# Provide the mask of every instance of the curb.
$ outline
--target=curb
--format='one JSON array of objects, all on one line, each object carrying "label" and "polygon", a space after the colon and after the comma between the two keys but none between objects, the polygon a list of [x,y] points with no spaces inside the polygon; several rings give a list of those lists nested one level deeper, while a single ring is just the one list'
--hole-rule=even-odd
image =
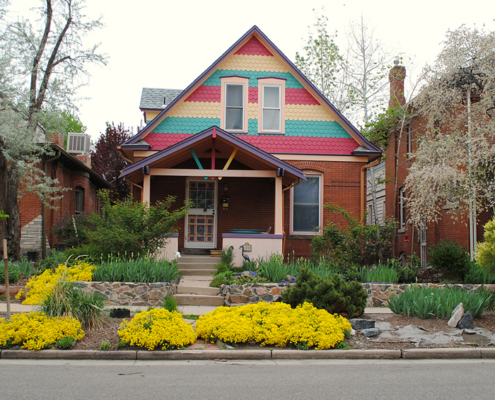
[{"label": "curb", "polygon": [[22,350],[0,350],[0,359],[41,359],[102,360],[233,360],[296,359],[389,359],[495,359],[495,348],[437,348],[433,349],[376,350],[185,350],[163,351],[130,350],[114,351],[86,350],[42,350],[38,351]]}]

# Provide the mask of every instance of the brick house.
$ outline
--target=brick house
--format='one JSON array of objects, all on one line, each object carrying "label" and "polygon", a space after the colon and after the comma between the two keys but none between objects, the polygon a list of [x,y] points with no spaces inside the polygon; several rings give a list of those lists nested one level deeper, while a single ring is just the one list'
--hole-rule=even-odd
[{"label": "brick house", "polygon": [[[450,206],[455,208],[455,204],[445,204],[440,221],[436,224],[432,223],[421,229],[416,229],[411,224],[407,207],[407,200],[408,194],[405,188],[405,180],[412,162],[411,154],[417,149],[418,140],[424,133],[424,122],[421,116],[413,113],[412,117],[407,120],[399,143],[400,130],[391,132],[389,138],[389,145],[385,152],[385,162],[380,165],[380,169],[375,170],[381,179],[386,179],[385,190],[377,192],[376,196],[380,198],[377,207],[381,205],[385,198],[385,214],[387,218],[396,218],[398,225],[398,231],[394,246],[394,253],[398,258],[415,254],[420,258],[424,267],[428,261],[427,250],[440,241],[446,239],[454,241],[469,251],[470,243],[470,237],[469,220],[467,215],[462,215],[460,219],[454,222],[447,212]],[[389,76],[390,86],[390,96],[389,107],[394,107],[397,101],[400,105],[405,105],[404,88],[404,82],[406,74],[405,67],[397,65],[391,69]],[[483,240],[483,227],[491,217],[491,213],[484,212],[479,215],[476,227],[477,241]],[[374,206],[370,195],[368,195],[367,205],[369,210],[373,210]],[[395,179],[397,178],[397,190],[394,210]],[[396,175],[395,154],[398,154],[398,166]],[[367,193],[371,194],[370,186]],[[367,222],[374,223],[374,219]]]},{"label": "brick house", "polygon": [[185,201],[194,201],[189,214],[178,226],[178,233],[170,241],[168,255],[176,250],[197,252],[234,246],[237,254],[236,263],[241,261],[239,248],[242,244],[252,259],[274,252],[309,257],[311,240],[329,219],[342,223],[335,215],[327,212],[322,205],[332,202],[345,208],[358,218],[365,209],[365,169],[383,154],[381,150],[367,141],[360,133],[320,92],[270,40],[258,27],[254,26],[184,90],[143,88],[141,107],[147,126],[120,147],[124,156],[134,162],[121,173],[131,184],[134,197],[152,203],[169,195],[175,195],[179,206]]},{"label": "brick house", "polygon": [[[63,192],[63,198],[52,202],[50,207],[44,207],[39,197],[32,193],[28,194],[18,201],[21,223],[21,254],[25,254],[29,251],[36,251],[40,257],[43,253],[43,231],[45,231],[46,249],[53,248],[56,238],[52,231],[57,219],[67,214],[71,215],[85,212],[90,213],[99,211],[99,204],[96,193],[100,189],[109,188],[110,184],[98,174],[91,169],[91,157],[86,154],[74,155],[64,150],[64,139],[62,135],[55,134],[50,136],[50,147],[54,154],[50,156],[44,156],[38,167],[45,170],[46,174],[53,179],[58,179],[60,186],[70,190]],[[46,216],[46,228],[43,227],[43,217],[44,211]]]}]

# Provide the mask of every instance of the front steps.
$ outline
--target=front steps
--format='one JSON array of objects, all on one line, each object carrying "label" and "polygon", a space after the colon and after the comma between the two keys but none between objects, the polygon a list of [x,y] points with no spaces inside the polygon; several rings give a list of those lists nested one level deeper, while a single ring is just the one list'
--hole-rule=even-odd
[{"label": "front steps", "polygon": [[196,307],[197,310],[208,312],[216,307],[224,305],[224,297],[218,295],[220,291],[219,288],[213,288],[209,286],[213,278],[215,271],[214,265],[220,261],[220,257],[213,257],[205,255],[183,255],[178,261],[179,270],[183,276],[178,286],[176,295],[174,296],[181,308],[188,307]]}]

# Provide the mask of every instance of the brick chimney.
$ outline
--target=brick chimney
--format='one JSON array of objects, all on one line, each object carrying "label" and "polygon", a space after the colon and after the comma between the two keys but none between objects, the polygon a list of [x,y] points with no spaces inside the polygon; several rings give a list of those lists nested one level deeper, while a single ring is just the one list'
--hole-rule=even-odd
[{"label": "brick chimney", "polygon": [[78,154],[74,156],[85,164],[90,168],[91,168],[91,156],[86,154]]},{"label": "brick chimney", "polygon": [[389,108],[393,108],[398,105],[402,106],[405,104],[404,89],[404,83],[406,75],[406,71],[405,67],[399,65],[399,60],[394,61],[395,66],[391,69],[389,75],[390,89],[390,93]]},{"label": "brick chimney", "polygon": [[50,142],[55,144],[64,149],[64,136],[58,133],[49,133],[48,136]]}]

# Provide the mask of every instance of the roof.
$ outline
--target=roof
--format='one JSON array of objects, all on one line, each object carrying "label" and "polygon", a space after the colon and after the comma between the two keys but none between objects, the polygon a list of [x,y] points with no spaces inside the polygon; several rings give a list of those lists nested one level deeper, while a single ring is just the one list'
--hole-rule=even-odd
[{"label": "roof", "polygon": [[147,88],[143,88],[141,97],[140,108],[142,110],[162,110],[172,102],[175,98],[181,94],[183,90],[179,89],[169,89]]},{"label": "roof", "polygon": [[[174,106],[189,96],[198,85],[210,77],[215,70],[224,59],[235,51],[253,35],[261,39],[267,44],[271,51],[284,61],[290,68],[296,79],[312,90],[318,99],[319,102],[329,108],[338,118],[339,122],[345,130],[351,133],[353,138],[365,148],[367,155],[378,156],[382,154],[382,151],[371,143],[341,114],[319,90],[275,45],[257,26],[253,26],[208,68],[201,74],[164,109],[160,113],[156,118],[143,129],[134,136],[128,140],[125,144],[133,144],[150,134],[159,122],[163,120]],[[248,137],[241,136],[244,140]]]},{"label": "roof", "polygon": [[183,149],[188,149],[196,143],[201,141],[209,136],[220,138],[228,142],[236,148],[243,150],[261,159],[276,168],[280,168],[300,179],[306,180],[303,172],[296,167],[279,159],[272,155],[267,153],[253,145],[243,140],[236,136],[217,127],[211,127],[197,134],[192,135],[156,153],[125,168],[119,177],[125,176],[133,172],[141,170],[142,167],[147,166],[179,151]]}]

